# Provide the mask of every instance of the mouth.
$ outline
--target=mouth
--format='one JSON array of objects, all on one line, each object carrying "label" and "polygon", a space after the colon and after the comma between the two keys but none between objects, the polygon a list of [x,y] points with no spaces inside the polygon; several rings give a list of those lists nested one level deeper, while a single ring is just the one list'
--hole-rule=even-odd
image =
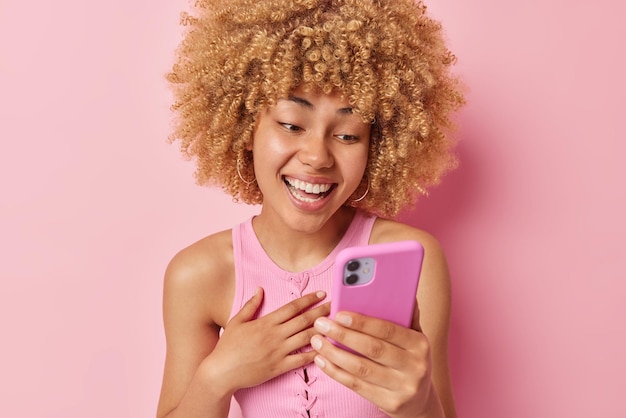
[{"label": "mouth", "polygon": [[283,177],[283,180],[292,196],[297,200],[307,203],[312,203],[321,200],[330,194],[334,188],[336,184],[332,183],[310,183],[298,179],[287,177]]}]

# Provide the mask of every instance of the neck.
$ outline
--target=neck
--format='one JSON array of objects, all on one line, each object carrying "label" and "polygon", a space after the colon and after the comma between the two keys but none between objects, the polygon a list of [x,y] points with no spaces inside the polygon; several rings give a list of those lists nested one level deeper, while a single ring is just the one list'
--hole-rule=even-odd
[{"label": "neck", "polygon": [[348,228],[354,216],[355,210],[351,208],[341,208],[319,228],[305,229],[296,229],[291,227],[279,218],[270,216],[263,212],[253,219],[253,227],[256,235],[261,245],[270,258],[279,266],[286,271],[298,272],[314,267],[324,260],[332,251],[341,240]]}]

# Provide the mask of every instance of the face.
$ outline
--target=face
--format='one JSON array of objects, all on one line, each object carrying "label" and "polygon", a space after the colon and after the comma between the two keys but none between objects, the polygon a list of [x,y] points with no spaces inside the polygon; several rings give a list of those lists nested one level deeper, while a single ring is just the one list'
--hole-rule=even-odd
[{"label": "face", "polygon": [[371,125],[363,122],[346,101],[338,94],[327,95],[315,90],[311,91],[296,89],[290,96],[282,99],[274,106],[267,109],[259,115],[253,141],[253,151],[255,174],[264,199],[261,215],[279,220],[295,230],[314,232],[322,228],[344,204],[360,184],[367,162]]}]

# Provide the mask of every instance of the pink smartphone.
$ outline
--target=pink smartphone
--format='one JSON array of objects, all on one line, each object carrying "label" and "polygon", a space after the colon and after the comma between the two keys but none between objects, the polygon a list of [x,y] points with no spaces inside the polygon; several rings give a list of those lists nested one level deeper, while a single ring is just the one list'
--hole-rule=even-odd
[{"label": "pink smartphone", "polygon": [[338,311],[350,311],[391,321],[406,327],[410,327],[416,302],[416,294],[424,253],[423,246],[415,240],[395,242],[347,248],[339,252],[335,259],[330,318],[334,318]]}]

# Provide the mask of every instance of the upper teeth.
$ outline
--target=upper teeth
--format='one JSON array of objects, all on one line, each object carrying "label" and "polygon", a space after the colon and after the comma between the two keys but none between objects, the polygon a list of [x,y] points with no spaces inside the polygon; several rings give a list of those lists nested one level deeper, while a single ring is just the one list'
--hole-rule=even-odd
[{"label": "upper teeth", "polygon": [[318,194],[327,192],[331,188],[331,184],[314,184],[306,182],[296,179],[286,178],[287,182],[293,187],[300,190],[304,191],[307,193]]}]

